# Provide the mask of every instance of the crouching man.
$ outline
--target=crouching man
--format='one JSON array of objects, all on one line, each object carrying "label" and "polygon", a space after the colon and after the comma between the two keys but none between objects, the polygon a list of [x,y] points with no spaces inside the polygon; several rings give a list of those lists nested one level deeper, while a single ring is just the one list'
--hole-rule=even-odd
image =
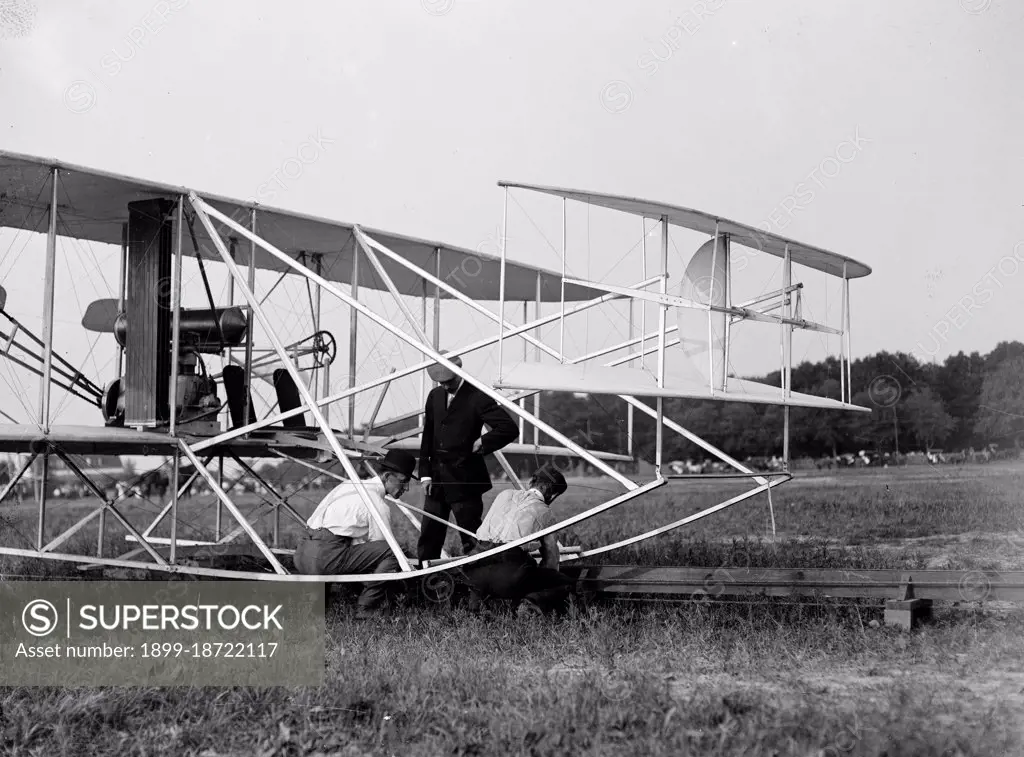
[{"label": "crouching man", "polygon": [[[472,587],[470,605],[472,609],[478,608],[482,599],[490,597],[521,600],[518,609],[519,616],[563,610],[573,581],[558,571],[559,555],[556,535],[552,533],[541,538],[541,565],[537,564],[524,548],[515,547],[466,567],[464,573]],[[568,489],[564,478],[555,468],[543,467],[535,473],[526,490],[505,490],[497,496],[477,532],[479,542],[471,554],[476,554],[527,536],[556,522],[550,510],[551,503]]]},{"label": "crouching man", "polygon": [[[366,574],[396,572],[401,568],[377,521],[368,510],[357,488],[362,485],[390,535],[391,529],[390,509],[384,495],[399,499],[407,490],[417,459],[409,453],[399,450],[389,450],[379,466],[382,470],[381,481],[346,482],[334,488],[317,507],[307,522],[307,533],[299,542],[294,558],[296,570],[305,575]],[[380,613],[380,606],[386,597],[387,582],[366,582],[358,601],[357,619],[370,618]]]}]

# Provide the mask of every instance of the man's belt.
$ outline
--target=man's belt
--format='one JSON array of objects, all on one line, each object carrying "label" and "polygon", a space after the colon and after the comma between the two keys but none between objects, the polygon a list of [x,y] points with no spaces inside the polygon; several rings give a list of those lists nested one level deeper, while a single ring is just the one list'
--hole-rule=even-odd
[{"label": "man's belt", "polygon": [[[520,547],[514,547],[498,554],[489,556],[482,561],[482,563],[499,562],[520,562],[527,553]],[[492,549],[504,546],[506,543],[493,542],[484,540],[478,540],[476,545],[469,554],[478,554],[489,551]]]},{"label": "man's belt", "polygon": [[305,532],[308,537],[315,539],[330,539],[343,541],[347,544],[351,544],[352,540],[352,537],[336,535],[327,528],[312,528],[308,526],[304,526]]}]

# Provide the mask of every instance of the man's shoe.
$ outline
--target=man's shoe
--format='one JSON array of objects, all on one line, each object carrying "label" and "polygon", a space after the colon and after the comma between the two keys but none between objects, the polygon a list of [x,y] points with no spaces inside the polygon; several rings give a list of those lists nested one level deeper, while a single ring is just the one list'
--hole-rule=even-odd
[{"label": "man's shoe", "polygon": [[376,607],[359,607],[355,615],[355,620],[366,620],[383,617],[385,614],[382,608]]},{"label": "man's shoe", "polygon": [[544,613],[541,607],[531,600],[525,599],[519,603],[516,611],[517,617],[521,619],[534,618],[543,617]]}]

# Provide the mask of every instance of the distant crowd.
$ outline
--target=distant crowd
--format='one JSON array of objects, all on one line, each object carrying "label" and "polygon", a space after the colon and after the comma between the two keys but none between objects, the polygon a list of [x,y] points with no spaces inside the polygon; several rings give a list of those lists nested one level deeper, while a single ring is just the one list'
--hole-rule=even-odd
[{"label": "distant crowd", "polygon": [[[1013,446],[1001,448],[994,443],[980,449],[971,448],[949,451],[938,449],[900,453],[861,450],[857,453],[848,453],[831,456],[794,458],[790,463],[790,470],[827,469],[902,466],[906,465],[988,463],[1003,460],[1013,460],[1021,458],[1021,449]],[[669,471],[675,475],[728,472],[729,467],[720,461],[704,460],[676,460],[668,464]],[[747,457],[743,463],[754,470],[769,471],[782,471],[785,467],[783,457],[774,456],[770,457]]]}]

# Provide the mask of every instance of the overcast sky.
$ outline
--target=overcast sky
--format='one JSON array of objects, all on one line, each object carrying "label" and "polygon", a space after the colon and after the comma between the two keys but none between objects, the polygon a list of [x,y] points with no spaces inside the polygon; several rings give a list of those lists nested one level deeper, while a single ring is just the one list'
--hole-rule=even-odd
[{"label": "overcast sky", "polygon": [[[874,273],[852,285],[854,357],[886,349],[941,360],[953,351],[988,351],[1000,340],[1021,339],[1024,250],[1024,99],[1023,6],[1006,0],[908,0],[900,3],[731,0],[668,2],[412,0],[321,4],[316,11],[296,3],[121,0],[40,3],[0,0],[0,147],[247,199],[305,145],[317,143],[318,158],[278,184],[268,204],[495,252],[503,218],[499,178],[618,193],[700,209],[842,253],[870,265]],[[639,222],[596,213],[577,217],[570,231],[571,271],[622,284],[640,280],[639,256],[623,257],[640,240]],[[509,256],[556,270],[560,218],[558,201],[517,192],[509,208]],[[43,241],[0,231],[0,276],[17,317],[37,325]],[[58,318],[73,328],[89,298],[108,296],[116,276],[118,251],[91,244],[107,284],[86,275],[93,258],[58,266]],[[749,375],[778,367],[778,333],[750,324],[733,354],[733,370]],[[59,331],[62,352],[95,369],[100,384],[110,379],[111,339]],[[802,279],[824,285],[807,298],[816,318],[838,324],[839,288],[809,274]],[[579,351],[620,337],[594,319],[572,334]],[[782,280],[774,257],[745,272],[760,279],[737,285],[756,293]],[[795,361],[838,353],[838,342],[798,336]],[[701,238],[673,240],[673,281]],[[484,328],[482,320],[450,327],[442,341],[455,344]],[[24,404],[5,399],[0,408],[26,421],[38,404],[33,394]],[[94,409],[62,404],[64,422],[94,422]],[[336,335],[345,343],[347,323],[337,307]],[[361,362],[360,379],[376,369]],[[9,366],[3,380],[18,386]]]}]

